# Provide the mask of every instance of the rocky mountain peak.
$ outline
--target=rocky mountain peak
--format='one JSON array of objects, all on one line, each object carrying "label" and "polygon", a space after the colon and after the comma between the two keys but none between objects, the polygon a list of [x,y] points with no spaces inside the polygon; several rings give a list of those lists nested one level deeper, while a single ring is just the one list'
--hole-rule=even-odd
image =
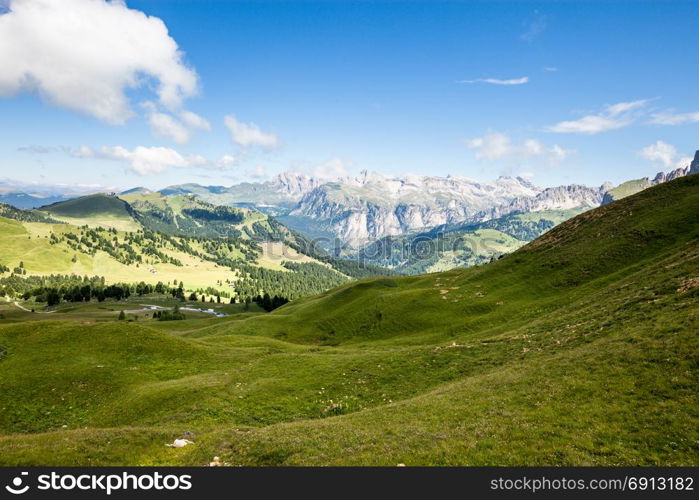
[{"label": "rocky mountain peak", "polygon": [[694,158],[689,167],[689,171],[688,174],[699,174],[699,150],[697,150],[695,154]]},{"label": "rocky mountain peak", "polygon": [[321,181],[306,174],[294,172],[282,172],[273,178],[270,182],[274,189],[291,197],[299,197],[319,186]]}]

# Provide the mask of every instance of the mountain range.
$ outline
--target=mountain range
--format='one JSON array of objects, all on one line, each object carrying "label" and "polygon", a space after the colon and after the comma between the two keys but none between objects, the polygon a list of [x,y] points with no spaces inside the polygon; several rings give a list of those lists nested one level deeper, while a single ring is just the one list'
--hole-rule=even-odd
[{"label": "mountain range", "polygon": [[358,176],[322,181],[303,174],[283,173],[266,182],[238,184],[232,187],[188,185],[171,186],[161,191],[165,194],[194,194],[215,204],[246,205],[276,215],[281,222],[310,236],[324,239],[327,246],[348,254],[382,237],[414,234],[440,227],[448,228],[455,225],[483,222],[512,214],[559,210],[583,211],[635,193],[644,188],[699,171],[699,151],[691,164],[668,173],[661,172],[652,180],[646,178],[630,181],[617,186],[607,183],[593,187],[575,184],[542,188],[521,177],[501,177],[491,182],[481,182],[458,176],[441,177],[421,175],[395,177],[362,171]]},{"label": "mountain range", "polygon": [[[521,177],[502,177],[490,182],[481,182],[458,176],[441,177],[424,175],[389,176],[363,171],[358,176],[324,180],[300,173],[284,172],[265,182],[242,183],[227,187],[186,184],[169,186],[157,192],[161,195],[170,196],[192,195],[205,202],[215,205],[251,208],[274,217],[286,226],[317,240],[319,246],[337,255],[355,255],[367,245],[387,237],[411,237],[436,230],[448,231],[517,214],[569,211],[571,215],[611,202],[652,186],[699,171],[699,150],[691,164],[667,173],[661,171],[653,179],[645,178],[627,181],[617,186],[607,183],[593,187],[576,184],[542,188]],[[45,205],[55,200],[48,198],[40,199],[25,193],[0,194],[0,202],[24,208]],[[138,187],[122,192],[123,196],[152,194],[150,190]],[[67,195],[58,192],[58,201],[63,201]]]}]

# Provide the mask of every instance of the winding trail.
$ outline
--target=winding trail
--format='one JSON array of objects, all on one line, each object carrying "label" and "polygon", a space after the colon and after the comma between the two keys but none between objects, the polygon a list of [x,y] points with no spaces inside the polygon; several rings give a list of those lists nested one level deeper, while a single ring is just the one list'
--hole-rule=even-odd
[{"label": "winding trail", "polygon": [[11,303],[12,303],[17,307],[22,310],[26,312],[33,312],[41,314],[49,314],[57,312],[55,310],[49,311],[33,311],[30,309],[28,309],[20,304],[16,301],[11,301],[11,299],[7,298],[6,297],[6,302]]}]

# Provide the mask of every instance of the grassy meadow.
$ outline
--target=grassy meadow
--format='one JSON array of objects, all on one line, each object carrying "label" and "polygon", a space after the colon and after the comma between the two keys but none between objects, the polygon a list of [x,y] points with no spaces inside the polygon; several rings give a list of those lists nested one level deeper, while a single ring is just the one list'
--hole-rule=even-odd
[{"label": "grassy meadow", "polygon": [[[232,465],[697,465],[699,456],[699,207],[699,176],[687,176],[584,213],[561,224],[515,252],[487,265],[416,276],[355,281],[313,297],[298,299],[268,314],[239,304],[217,306],[229,316],[220,318],[188,313],[186,321],[156,321],[146,316],[118,321],[118,311],[168,300],[156,297],[131,297],[128,303],[79,304],[48,314],[26,312],[9,302],[0,309],[0,465],[205,465],[215,456]],[[177,450],[164,445],[188,431],[195,434],[194,444]],[[17,231],[18,241],[28,236],[7,222],[2,231]]]}]

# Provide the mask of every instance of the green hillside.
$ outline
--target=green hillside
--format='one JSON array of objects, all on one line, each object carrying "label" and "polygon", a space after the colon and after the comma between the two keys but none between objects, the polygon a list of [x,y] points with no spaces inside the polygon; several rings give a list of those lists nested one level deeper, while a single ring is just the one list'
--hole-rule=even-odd
[{"label": "green hillside", "polygon": [[630,180],[619,185],[607,191],[603,200],[603,204],[609,203],[613,201],[619,200],[637,193],[653,185],[648,178],[644,178],[642,179]]},{"label": "green hillside", "polygon": [[134,193],[119,196],[133,208],[136,218],[145,228],[167,234],[213,238],[224,236],[238,237],[246,235],[245,228],[252,225],[255,221],[267,219],[264,215],[252,211],[209,204],[191,195],[185,196],[173,196],[167,197],[159,193]]},{"label": "green hillside", "polygon": [[93,216],[102,216],[107,215],[115,217],[128,217],[132,215],[129,205],[115,196],[103,194],[94,194],[48,205],[40,208],[40,210],[59,216],[63,216],[77,218],[87,218]]},{"label": "green hillside", "polygon": [[94,194],[64,201],[41,207],[37,209],[56,219],[78,225],[86,224],[92,226],[100,226],[114,228],[121,230],[136,230],[140,227],[134,219],[134,213],[130,205],[114,195],[100,194]]},{"label": "green hillside", "polygon": [[158,193],[140,193],[125,194],[122,199],[108,195],[93,195],[43,207],[41,211],[26,211],[0,206],[0,213],[12,219],[0,217],[0,241],[3,251],[0,255],[0,287],[23,292],[38,286],[34,281],[27,285],[11,280],[16,268],[20,276],[46,276],[52,274],[101,276],[108,284],[144,282],[151,285],[183,282],[186,292],[201,292],[239,301],[265,294],[293,299],[319,293],[355,278],[391,274],[388,270],[332,258],[312,252],[312,245],[301,235],[291,231],[272,218],[254,210],[210,205],[192,196],[164,196]]},{"label": "green hillside", "polygon": [[276,246],[240,238],[205,239],[182,236],[172,236],[143,229],[135,231],[119,231],[113,228],[78,226],[67,224],[29,223],[0,218],[0,245],[3,249],[0,259],[0,288],[9,284],[15,290],[26,289],[11,281],[18,268],[24,278],[46,276],[53,274],[103,276],[107,283],[184,283],[185,291],[211,289],[210,294],[241,300],[261,294],[280,295],[291,299],[318,293],[348,281],[349,277],[321,262],[296,252],[280,243]]},{"label": "green hillside", "polygon": [[583,209],[568,209],[512,214],[500,218],[478,223],[465,223],[440,226],[429,231],[399,236],[384,237],[367,245],[358,252],[356,257],[359,261],[396,270],[404,274],[413,274],[442,271],[483,264],[512,252],[564,221],[584,211]]},{"label": "green hillside", "polygon": [[[688,176],[571,218],[512,254],[488,265],[420,276],[363,280],[288,304],[269,314],[234,314],[219,321],[131,322],[62,319],[22,322],[15,310],[12,323],[0,327],[0,465],[207,464],[215,454],[231,465],[483,465],[696,465],[699,454],[699,324],[699,176]],[[195,444],[178,450],[163,446],[186,431],[195,433]]]},{"label": "green hillside", "polygon": [[0,217],[19,221],[28,222],[61,223],[59,221],[51,218],[43,213],[36,210],[28,210],[20,209],[8,204],[0,203]]}]

